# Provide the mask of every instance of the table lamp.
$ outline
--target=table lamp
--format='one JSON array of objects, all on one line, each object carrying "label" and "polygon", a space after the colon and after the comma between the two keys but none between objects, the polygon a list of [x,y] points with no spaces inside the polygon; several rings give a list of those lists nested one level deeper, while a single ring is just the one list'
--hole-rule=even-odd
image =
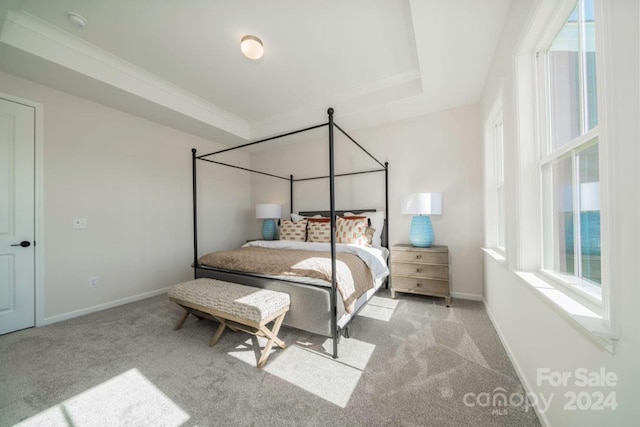
[{"label": "table lamp", "polygon": [[409,239],[413,246],[418,247],[429,247],[433,244],[434,236],[433,229],[429,215],[440,215],[442,212],[442,193],[412,193],[402,199],[402,214],[409,214],[413,215],[410,231]]},{"label": "table lamp", "polygon": [[275,219],[281,217],[281,205],[277,204],[256,204],[256,219],[264,219],[263,224],[262,231],[262,235],[264,240],[275,240],[277,233],[277,229]]}]

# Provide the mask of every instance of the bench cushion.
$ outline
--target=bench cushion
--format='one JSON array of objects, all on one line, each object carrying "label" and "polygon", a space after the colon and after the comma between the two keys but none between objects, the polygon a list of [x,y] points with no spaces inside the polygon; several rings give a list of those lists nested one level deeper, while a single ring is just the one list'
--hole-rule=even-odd
[{"label": "bench cushion", "polygon": [[168,293],[170,298],[184,301],[215,309],[225,313],[231,314],[239,318],[250,320],[258,323],[290,304],[289,295],[285,293],[253,287],[207,278],[194,280],[178,284],[172,287]]}]

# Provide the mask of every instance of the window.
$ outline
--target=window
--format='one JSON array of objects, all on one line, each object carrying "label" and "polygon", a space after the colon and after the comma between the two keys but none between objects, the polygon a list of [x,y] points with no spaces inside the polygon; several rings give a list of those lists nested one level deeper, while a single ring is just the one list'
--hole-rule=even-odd
[{"label": "window", "polygon": [[539,166],[542,179],[543,271],[581,293],[601,301],[602,295],[600,228],[600,183],[599,146],[604,143],[599,138],[596,81],[596,48],[595,37],[594,0],[579,0],[561,29],[549,45],[538,53],[540,116],[542,125]]},{"label": "window", "polygon": [[503,121],[501,112],[494,125],[494,135],[496,176],[496,185],[497,215],[497,233],[496,240],[498,249],[505,253],[506,225],[505,190],[504,185],[504,153],[503,130]]},{"label": "window", "polygon": [[488,112],[484,124],[484,175],[485,201],[484,206],[485,232],[484,251],[495,260],[507,265],[506,240],[506,202],[504,149],[503,134],[503,97],[501,88],[495,99],[491,108]]},{"label": "window", "polygon": [[514,53],[516,100],[516,133],[517,155],[514,167],[516,198],[514,249],[514,273],[533,289],[534,293],[589,337],[590,341],[613,353],[618,338],[616,278],[607,249],[610,243],[611,209],[609,171],[615,167],[610,151],[613,136],[607,119],[613,116],[611,97],[606,88],[612,87],[610,58],[602,53],[611,43],[608,15],[611,11],[611,3],[604,0],[542,0]]}]

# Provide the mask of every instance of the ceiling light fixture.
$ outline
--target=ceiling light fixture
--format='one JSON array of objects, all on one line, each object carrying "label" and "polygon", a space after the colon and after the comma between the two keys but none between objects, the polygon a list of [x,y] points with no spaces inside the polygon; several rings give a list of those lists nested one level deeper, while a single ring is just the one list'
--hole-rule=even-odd
[{"label": "ceiling light fixture", "polygon": [[71,12],[70,11],[67,15],[68,20],[72,23],[71,24],[78,28],[83,29],[85,28],[87,24],[87,20],[85,18],[78,14]]},{"label": "ceiling light fixture", "polygon": [[260,59],[264,53],[264,48],[262,42],[258,37],[251,35],[247,35],[241,38],[241,50],[244,55],[248,58],[254,60]]}]

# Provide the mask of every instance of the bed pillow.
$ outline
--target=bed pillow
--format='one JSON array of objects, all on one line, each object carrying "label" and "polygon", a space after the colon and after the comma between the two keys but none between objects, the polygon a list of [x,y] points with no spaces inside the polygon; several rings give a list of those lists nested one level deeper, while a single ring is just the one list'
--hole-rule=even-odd
[{"label": "bed pillow", "polygon": [[322,218],[322,216],[320,215],[316,215],[312,217],[303,216],[298,214],[292,213],[291,214],[291,220],[294,222],[298,222],[304,219],[313,218]]},{"label": "bed pillow", "polygon": [[336,230],[337,243],[354,244],[364,246],[369,246],[369,241],[367,238],[366,231],[368,227],[368,219],[365,217],[347,217],[349,218],[337,217]]},{"label": "bed pillow", "polygon": [[332,220],[331,219],[326,217],[322,217],[318,216],[319,217],[308,217],[307,220],[308,222],[319,223],[328,223]]},{"label": "bed pillow", "polygon": [[367,222],[367,226],[371,226],[371,222],[370,219],[363,215],[357,214],[359,215],[349,216],[344,216],[340,218],[343,218],[345,220],[364,220]]},{"label": "bed pillow", "polygon": [[306,237],[307,221],[303,220],[298,222],[288,221],[290,220],[283,219],[280,223],[280,240],[299,241],[306,241]]},{"label": "bed pillow", "polygon": [[331,223],[329,218],[309,218],[307,225],[307,242],[331,242]]},{"label": "bed pillow", "polygon": [[373,236],[375,232],[375,229],[371,227],[371,221],[368,217],[363,215],[364,214],[359,214],[355,215],[351,213],[348,213],[355,216],[345,216],[341,217],[347,220],[356,220],[365,219],[367,222],[367,228],[365,232],[365,236],[367,237],[367,246],[372,246],[372,242]]},{"label": "bed pillow", "polygon": [[381,211],[377,211],[375,212],[363,212],[359,214],[355,214],[350,212],[345,213],[343,217],[366,216],[371,222],[371,227],[375,229],[372,241],[372,246],[377,247],[382,247],[381,240],[382,232],[384,225],[385,216],[385,212]]},{"label": "bed pillow", "polygon": [[374,235],[376,230],[372,227],[367,227],[365,234],[367,239],[367,242],[368,246],[372,246],[373,238]]}]

